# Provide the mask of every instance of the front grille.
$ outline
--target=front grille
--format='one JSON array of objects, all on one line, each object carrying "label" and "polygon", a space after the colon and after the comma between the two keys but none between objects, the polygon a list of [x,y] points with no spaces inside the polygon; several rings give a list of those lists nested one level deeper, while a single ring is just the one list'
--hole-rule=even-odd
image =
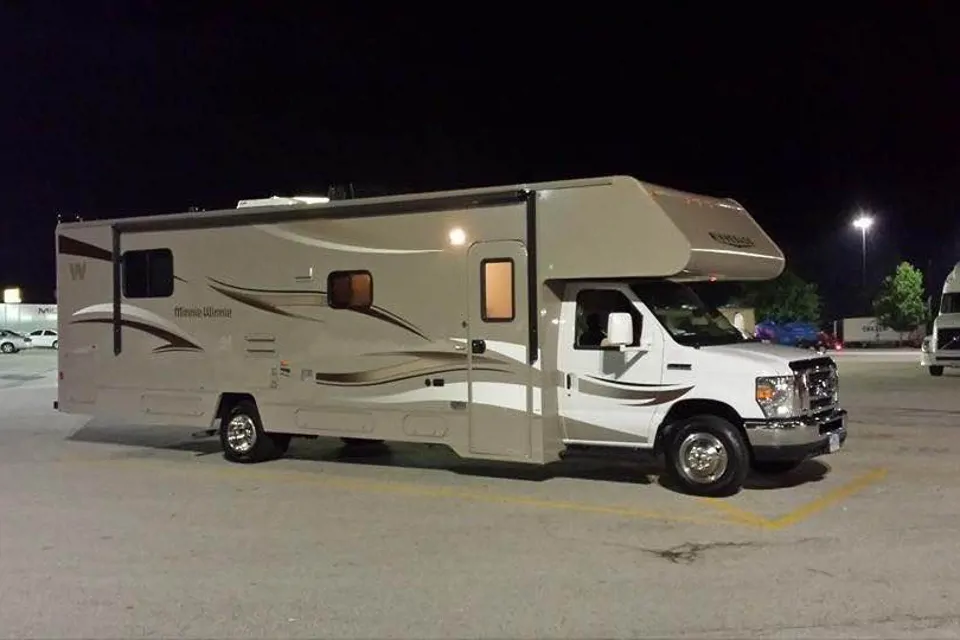
[{"label": "front grille", "polygon": [[808,372],[807,377],[807,388],[809,392],[810,410],[817,411],[831,407],[836,403],[837,379],[835,368],[832,367],[828,369],[813,370]]},{"label": "front grille", "polygon": [[960,349],[960,328],[947,328],[939,329],[938,327],[937,334],[936,350],[955,350]]},{"label": "front grille", "polygon": [[802,384],[803,406],[807,412],[816,414],[833,408],[839,404],[839,379],[835,363],[829,358],[815,358],[807,360],[791,362],[790,367],[802,376]]}]

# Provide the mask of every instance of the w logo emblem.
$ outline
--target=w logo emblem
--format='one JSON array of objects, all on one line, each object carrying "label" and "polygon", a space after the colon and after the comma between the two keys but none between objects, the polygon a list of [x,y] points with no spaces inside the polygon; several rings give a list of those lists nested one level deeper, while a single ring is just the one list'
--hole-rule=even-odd
[{"label": "w logo emblem", "polygon": [[78,280],[83,280],[85,276],[86,266],[86,262],[78,262],[74,263],[70,263],[69,267],[71,279],[75,281]]}]

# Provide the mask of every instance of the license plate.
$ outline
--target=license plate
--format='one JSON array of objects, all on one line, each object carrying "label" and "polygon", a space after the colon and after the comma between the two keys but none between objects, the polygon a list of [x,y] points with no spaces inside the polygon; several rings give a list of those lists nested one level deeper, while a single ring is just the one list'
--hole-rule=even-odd
[{"label": "license plate", "polygon": [[840,449],[840,438],[839,434],[829,434],[829,452],[831,453],[835,452]]}]

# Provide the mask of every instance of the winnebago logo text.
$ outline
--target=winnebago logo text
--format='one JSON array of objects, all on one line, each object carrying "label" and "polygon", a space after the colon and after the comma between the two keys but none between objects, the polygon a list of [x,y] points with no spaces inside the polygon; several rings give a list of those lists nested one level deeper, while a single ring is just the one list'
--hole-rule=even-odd
[{"label": "winnebago logo text", "polygon": [[226,307],[215,307],[211,306],[193,307],[188,307],[176,306],[174,309],[174,314],[176,318],[230,318],[232,315],[232,308]]},{"label": "winnebago logo text", "polygon": [[710,237],[719,243],[736,248],[747,248],[755,246],[755,242],[750,237],[732,234],[713,232],[709,232]]}]

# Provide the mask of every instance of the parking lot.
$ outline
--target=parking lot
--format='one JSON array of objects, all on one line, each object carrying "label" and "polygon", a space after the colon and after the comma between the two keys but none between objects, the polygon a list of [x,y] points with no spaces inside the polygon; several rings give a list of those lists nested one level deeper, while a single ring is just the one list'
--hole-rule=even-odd
[{"label": "parking lot", "polygon": [[459,460],[444,449],[399,445],[345,451],[338,440],[296,441],[286,459],[250,467],[225,463],[215,439],[195,439],[184,429],[133,428],[99,423],[54,412],[56,355],[26,352],[0,358],[0,632],[5,637],[298,637],[405,638],[790,637],[956,637],[960,632],[960,541],[960,373],[933,378],[917,366],[917,353],[839,353],[842,401],[850,413],[850,439],[840,454],[810,461],[780,482],[755,478],[733,499],[712,500],[680,495],[658,484],[657,467],[638,463],[568,462],[549,469],[529,469]]}]

